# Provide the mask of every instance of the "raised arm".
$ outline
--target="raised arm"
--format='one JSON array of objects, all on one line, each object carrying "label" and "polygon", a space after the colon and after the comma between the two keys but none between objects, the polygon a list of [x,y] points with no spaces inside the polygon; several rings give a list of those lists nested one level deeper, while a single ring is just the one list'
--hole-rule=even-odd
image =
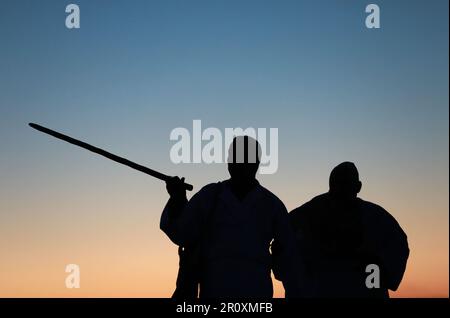
[{"label": "raised arm", "polygon": [[186,197],[186,191],[184,185],[184,179],[174,177],[166,182],[167,190],[170,196],[161,216],[160,225],[161,230],[176,244],[180,246],[188,246],[196,243],[201,235],[201,230],[204,219],[205,204],[207,204],[208,198],[208,192],[205,187],[196,194],[188,201]]}]

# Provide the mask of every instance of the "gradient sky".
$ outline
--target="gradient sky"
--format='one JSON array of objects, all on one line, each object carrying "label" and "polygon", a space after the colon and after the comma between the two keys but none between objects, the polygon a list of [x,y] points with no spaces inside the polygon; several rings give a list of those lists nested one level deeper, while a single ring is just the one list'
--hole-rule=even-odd
[{"label": "gradient sky", "polygon": [[[448,297],[449,249],[449,188],[448,1],[355,1],[176,0],[160,1],[125,1],[75,0],[81,10],[81,30],[70,30],[65,27],[65,7],[70,1],[40,1],[0,0],[0,296],[67,297],[100,296],[167,297],[173,291],[178,263],[176,248],[158,228],[160,214],[167,198],[164,183],[36,132],[27,126],[28,122],[40,123],[167,173],[182,175],[198,190],[202,185],[228,177],[225,165],[186,164],[176,165],[169,161],[170,131],[177,126],[192,129],[192,119],[201,119],[204,127],[279,127],[279,169],[276,174],[261,176],[260,182],[279,196],[290,210],[327,189],[329,171],[338,163],[347,160],[357,163],[363,184],[361,198],[381,204],[398,220],[408,235],[411,253],[405,278],[398,292],[391,295],[401,297]],[[365,5],[375,3],[381,7],[381,30],[370,30],[365,27]],[[81,289],[65,289],[65,264],[78,263],[81,268]],[[276,284],[276,295],[282,295],[281,286]]]}]

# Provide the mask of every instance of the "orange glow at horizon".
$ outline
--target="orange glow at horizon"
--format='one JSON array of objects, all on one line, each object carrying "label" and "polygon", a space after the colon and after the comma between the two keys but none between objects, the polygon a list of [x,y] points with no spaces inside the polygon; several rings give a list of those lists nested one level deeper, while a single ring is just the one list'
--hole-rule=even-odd
[{"label": "orange glow at horizon", "polygon": [[[2,240],[0,247],[0,254],[9,256],[2,260],[0,271],[0,297],[170,297],[174,288],[178,265],[177,249],[158,228],[158,223],[160,210],[153,208],[150,213],[146,208],[147,201],[137,204],[110,205],[87,200],[80,203],[73,202],[72,206],[64,211],[67,215],[90,206],[91,210],[76,218],[65,218],[60,214],[54,214],[48,218],[22,219],[18,218],[7,228],[2,227],[3,237],[15,238],[15,248],[10,247],[7,241]],[[448,239],[445,235],[446,224],[418,224],[400,212],[395,215],[408,234],[411,253],[406,273],[398,292],[391,292],[391,297],[448,297],[448,247]],[[81,289],[66,289],[64,284],[66,276],[65,266],[70,263],[80,264],[81,276]],[[51,206],[55,208],[64,206],[63,201],[48,201],[42,210],[34,209],[35,215],[43,214]],[[284,297],[284,291],[280,282],[274,280],[274,297]],[[126,205],[128,211],[138,211],[132,220],[121,213]],[[432,241],[434,245],[424,244],[424,237]],[[438,226],[445,228],[438,232]]]}]

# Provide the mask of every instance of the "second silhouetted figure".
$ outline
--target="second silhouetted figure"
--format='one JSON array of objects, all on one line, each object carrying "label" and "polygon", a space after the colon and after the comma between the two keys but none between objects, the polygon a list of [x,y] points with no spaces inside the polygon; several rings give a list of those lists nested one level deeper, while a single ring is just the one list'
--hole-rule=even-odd
[{"label": "second silhouetted figure", "polygon": [[357,168],[353,163],[345,162],[335,167],[330,174],[329,185],[329,192],[319,195],[290,213],[291,222],[296,234],[298,251],[304,266],[297,271],[303,292],[301,296],[318,297],[389,297],[388,290],[396,290],[401,282],[405,270],[409,252],[407,237],[395,219],[382,207],[357,197],[362,185]]}]

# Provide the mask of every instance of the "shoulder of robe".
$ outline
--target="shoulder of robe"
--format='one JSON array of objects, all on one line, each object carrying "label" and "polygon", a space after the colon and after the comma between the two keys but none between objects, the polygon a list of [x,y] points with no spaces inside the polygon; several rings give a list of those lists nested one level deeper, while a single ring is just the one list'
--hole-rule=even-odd
[{"label": "shoulder of robe", "polygon": [[295,222],[300,222],[305,221],[315,212],[313,211],[321,210],[323,205],[326,204],[328,197],[326,192],[315,197],[309,201],[291,211],[289,214],[292,222],[297,223]]},{"label": "shoulder of robe", "polygon": [[211,203],[214,197],[216,197],[217,192],[216,192],[218,189],[219,183],[211,183],[202,187],[197,193],[193,195],[189,202],[191,205],[194,204],[194,206],[199,207],[207,208]]},{"label": "shoulder of robe", "polygon": [[274,209],[279,210],[283,212],[287,211],[285,206],[283,202],[273,193],[272,192],[261,185],[259,185],[264,203],[270,206]]},{"label": "shoulder of robe", "polygon": [[362,210],[365,218],[367,218],[370,224],[375,224],[379,226],[382,226],[386,228],[397,229],[403,232],[399,224],[395,218],[386,210],[382,207],[374,203],[357,198],[362,206]]},{"label": "shoulder of robe", "polygon": [[219,185],[219,183],[211,183],[202,187],[195,195],[196,196],[207,197],[213,195],[217,189],[217,188]]}]

